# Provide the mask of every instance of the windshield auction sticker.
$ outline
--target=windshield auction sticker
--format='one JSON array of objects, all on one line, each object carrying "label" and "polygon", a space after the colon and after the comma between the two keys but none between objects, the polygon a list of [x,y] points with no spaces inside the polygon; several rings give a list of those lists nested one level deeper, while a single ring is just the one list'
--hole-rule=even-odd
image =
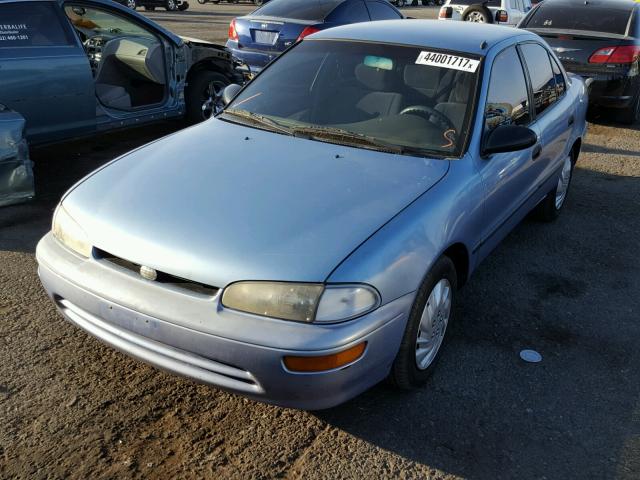
[{"label": "windshield auction sticker", "polygon": [[442,53],[425,51],[422,51],[419,55],[415,63],[418,64],[453,69],[473,73],[476,71],[480,62],[479,60]]},{"label": "windshield auction sticker", "polygon": [[23,23],[11,24],[0,23],[0,42],[14,42],[25,41],[29,39],[27,32],[27,25]]}]

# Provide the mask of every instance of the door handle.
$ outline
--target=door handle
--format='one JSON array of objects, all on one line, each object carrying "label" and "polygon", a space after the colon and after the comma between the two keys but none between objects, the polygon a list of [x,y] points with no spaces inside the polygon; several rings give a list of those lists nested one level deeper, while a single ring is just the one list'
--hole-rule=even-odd
[{"label": "door handle", "polygon": [[568,120],[568,125],[571,126],[574,124],[574,117],[575,116],[571,115]]},{"label": "door handle", "polygon": [[539,144],[537,144],[534,148],[532,152],[532,159],[535,160],[541,155],[542,149],[541,145]]}]

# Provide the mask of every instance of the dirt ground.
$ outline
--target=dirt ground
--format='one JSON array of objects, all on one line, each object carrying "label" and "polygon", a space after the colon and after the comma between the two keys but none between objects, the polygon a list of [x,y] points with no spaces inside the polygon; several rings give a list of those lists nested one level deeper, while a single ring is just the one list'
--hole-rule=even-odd
[{"label": "dirt ground", "polygon": [[[425,388],[407,395],[380,385],[342,406],[322,412],[303,412],[264,405],[166,374],[106,347],[58,316],[38,283],[34,250],[37,240],[49,229],[52,211],[61,194],[81,176],[121,153],[184,126],[179,123],[169,123],[33,150],[37,179],[37,198],[32,203],[0,209],[0,478],[447,478],[495,479],[640,478],[640,258],[640,127],[619,127],[610,114],[594,115],[564,211],[559,221],[548,225],[526,219],[482,265],[460,296],[460,305],[439,368]],[[190,15],[152,13],[174,30],[203,38],[220,39],[220,32],[208,29],[220,12],[218,31],[227,25],[229,16],[247,7],[228,5],[193,5]],[[544,355],[541,364],[526,364],[517,357],[522,348],[534,348]]]}]

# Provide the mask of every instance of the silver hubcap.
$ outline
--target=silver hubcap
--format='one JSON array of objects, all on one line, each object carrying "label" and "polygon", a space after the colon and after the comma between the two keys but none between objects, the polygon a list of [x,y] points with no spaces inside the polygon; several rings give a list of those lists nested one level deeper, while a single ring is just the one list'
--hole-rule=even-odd
[{"label": "silver hubcap", "polygon": [[466,21],[478,23],[485,23],[484,15],[481,14],[483,13],[477,12],[471,12],[467,17]]},{"label": "silver hubcap", "polygon": [[565,160],[563,166],[558,182],[555,199],[555,207],[559,210],[562,206],[566,198],[567,193],[571,177],[572,169],[571,157],[569,155]]},{"label": "silver hubcap", "polygon": [[422,315],[418,331],[416,343],[416,365],[421,370],[426,369],[433,361],[443,341],[451,311],[452,298],[452,294],[450,282],[446,279],[441,279],[434,287],[429,296]]},{"label": "silver hubcap", "polygon": [[172,0],[168,0],[168,4],[167,4],[170,10],[176,9],[175,8],[175,2]]},{"label": "silver hubcap", "polygon": [[128,7],[132,9],[135,9],[136,5],[136,1],[134,0],[128,0]]}]

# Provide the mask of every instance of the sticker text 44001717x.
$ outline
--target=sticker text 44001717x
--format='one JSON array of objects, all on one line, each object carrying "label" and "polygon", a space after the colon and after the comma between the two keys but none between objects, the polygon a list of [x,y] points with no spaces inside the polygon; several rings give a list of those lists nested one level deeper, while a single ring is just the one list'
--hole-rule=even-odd
[{"label": "sticker text 44001717x", "polygon": [[480,61],[475,59],[448,54],[436,52],[422,51],[415,62],[417,64],[446,68],[473,73],[476,71]]}]

